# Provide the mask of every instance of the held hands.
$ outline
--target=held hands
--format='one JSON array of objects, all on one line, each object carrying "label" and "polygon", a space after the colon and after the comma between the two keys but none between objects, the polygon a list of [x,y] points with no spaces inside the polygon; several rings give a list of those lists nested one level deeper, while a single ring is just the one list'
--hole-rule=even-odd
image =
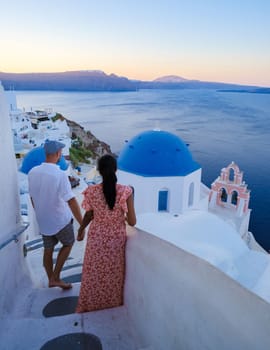
[{"label": "held hands", "polygon": [[85,233],[85,229],[91,221],[93,218],[93,210],[89,210],[91,211],[86,211],[82,221],[81,224],[81,225],[78,231],[77,241],[82,241],[84,238]]},{"label": "held hands", "polygon": [[81,226],[78,230],[77,241],[82,241],[84,238],[85,232],[85,228],[84,230]]}]

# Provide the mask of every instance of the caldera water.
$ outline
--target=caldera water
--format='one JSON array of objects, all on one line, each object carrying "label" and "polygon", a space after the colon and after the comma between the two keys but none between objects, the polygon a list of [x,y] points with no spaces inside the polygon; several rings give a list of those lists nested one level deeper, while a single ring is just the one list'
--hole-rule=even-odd
[{"label": "caldera water", "polygon": [[202,89],[198,90],[182,89],[180,90],[141,90],[133,92],[65,92],[43,91],[16,91],[18,108],[28,110],[37,110],[49,108],[82,125],[86,130],[90,130],[96,137],[110,145],[113,152],[119,153],[126,141],[142,131],[157,128],[171,132],[177,135],[188,144],[193,157],[202,167],[202,180],[208,187],[219,176],[221,168],[225,167],[234,161],[244,173],[244,181],[248,184],[248,188],[251,192],[250,206],[252,210],[249,230],[254,234],[257,241],[268,251],[270,247],[270,183],[270,94],[224,92]]}]

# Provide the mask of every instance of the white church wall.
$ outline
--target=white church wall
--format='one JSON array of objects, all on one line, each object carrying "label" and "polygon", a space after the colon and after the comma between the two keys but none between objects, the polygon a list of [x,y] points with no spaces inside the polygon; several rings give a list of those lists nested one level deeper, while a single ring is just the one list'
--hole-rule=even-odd
[{"label": "white church wall", "polygon": [[[200,169],[185,177],[176,176],[170,177],[144,177],[136,175],[119,170],[117,171],[118,182],[123,184],[132,186],[134,189],[134,198],[135,208],[137,213],[156,212],[158,211],[159,190],[168,189],[168,204],[167,211],[174,213],[181,213],[185,210],[191,209],[199,207],[200,195],[200,187],[201,169]],[[192,182],[194,185],[194,193],[193,204],[189,207],[189,187]]]},{"label": "white church wall", "polygon": [[[182,207],[182,211],[184,211],[190,209],[196,209],[199,207],[200,197],[201,174],[201,169],[199,169],[184,177],[183,178],[183,190]],[[192,204],[191,204],[189,199],[190,185],[193,184],[194,186],[193,197]]]},{"label": "white church wall", "polygon": [[139,213],[147,212],[149,210],[156,211],[156,203],[153,199],[152,186],[149,187],[150,182],[146,180],[143,177],[128,173],[118,170],[117,174],[118,182],[122,184],[132,186],[134,189],[134,204],[136,212]]},{"label": "white church wall", "polygon": [[201,349],[217,350],[239,349],[252,350],[265,350],[270,348],[270,305],[254,294],[205,261],[171,244],[140,230],[128,227],[126,276],[124,300],[134,328],[138,331],[138,339],[142,348],[150,346],[155,350],[174,349],[196,350]]},{"label": "white church wall", "polygon": [[200,185],[200,198],[199,205],[198,209],[204,210],[208,210],[209,204],[209,198],[210,190],[207,186],[202,183]]}]

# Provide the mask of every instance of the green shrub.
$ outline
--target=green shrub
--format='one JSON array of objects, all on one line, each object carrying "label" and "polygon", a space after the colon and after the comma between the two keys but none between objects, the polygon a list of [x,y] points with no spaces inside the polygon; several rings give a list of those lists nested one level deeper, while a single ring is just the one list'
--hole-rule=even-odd
[{"label": "green shrub", "polygon": [[54,122],[59,119],[62,120],[64,120],[65,119],[62,114],[61,114],[57,112],[55,116],[50,119]]},{"label": "green shrub", "polygon": [[82,147],[78,147],[78,145],[75,146],[77,147],[71,146],[71,148],[69,150],[70,155],[70,159],[74,167],[78,166],[79,163],[85,163],[89,164],[90,163],[89,158],[92,157],[92,152]]}]

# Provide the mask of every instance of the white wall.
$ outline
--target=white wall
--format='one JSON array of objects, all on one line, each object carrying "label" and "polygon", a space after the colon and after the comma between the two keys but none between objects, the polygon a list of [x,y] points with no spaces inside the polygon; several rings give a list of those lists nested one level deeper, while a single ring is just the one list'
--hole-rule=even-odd
[{"label": "white wall", "polygon": [[7,103],[3,89],[0,83],[0,118],[1,122],[0,135],[0,148],[1,146],[0,159],[1,168],[0,177],[0,199],[1,197],[0,206],[0,222],[2,230],[0,232],[0,239],[10,232],[15,230],[21,219],[19,212],[19,194],[17,182],[17,170],[15,157],[13,143],[13,139],[10,120]]},{"label": "white wall", "polygon": [[[182,202],[182,211],[184,211],[190,209],[198,208],[199,206],[200,198],[201,178],[201,169],[198,169],[192,173],[187,176],[184,177],[183,197]],[[194,185],[194,192],[193,205],[189,207],[188,203],[189,201],[189,188],[191,183],[195,184]]]},{"label": "white wall", "polygon": [[125,291],[125,301],[128,311],[138,335],[141,348],[149,346],[156,350],[162,350],[166,349],[175,350],[183,349],[188,350],[243,350],[268,350],[270,346],[270,305],[249,291],[205,261],[145,232],[129,228],[129,234],[126,257],[127,261]]},{"label": "white wall", "polygon": [[[135,191],[135,195],[134,199],[135,207],[137,213],[158,212],[158,194],[161,189],[169,189],[168,211],[172,213],[181,213],[186,210],[199,207],[201,178],[201,169],[198,170],[184,177],[180,176],[164,177],[144,177],[118,170],[117,175],[119,183],[133,186]],[[193,204],[190,208],[188,205],[189,191],[189,185],[193,182],[194,184],[194,197]]]},{"label": "white wall", "polygon": [[[6,241],[19,231],[22,225],[20,211],[17,169],[13,145],[13,139],[11,129],[10,120],[6,98],[0,83],[0,118],[1,122],[0,135],[0,162],[1,166],[0,179],[0,241],[0,246],[4,245]],[[12,308],[17,292],[18,294],[25,280],[25,266],[23,258],[23,242],[24,238],[22,234],[17,242],[13,241],[6,246],[0,249],[0,284],[1,288],[0,299],[0,307],[1,313],[8,311]]]}]

